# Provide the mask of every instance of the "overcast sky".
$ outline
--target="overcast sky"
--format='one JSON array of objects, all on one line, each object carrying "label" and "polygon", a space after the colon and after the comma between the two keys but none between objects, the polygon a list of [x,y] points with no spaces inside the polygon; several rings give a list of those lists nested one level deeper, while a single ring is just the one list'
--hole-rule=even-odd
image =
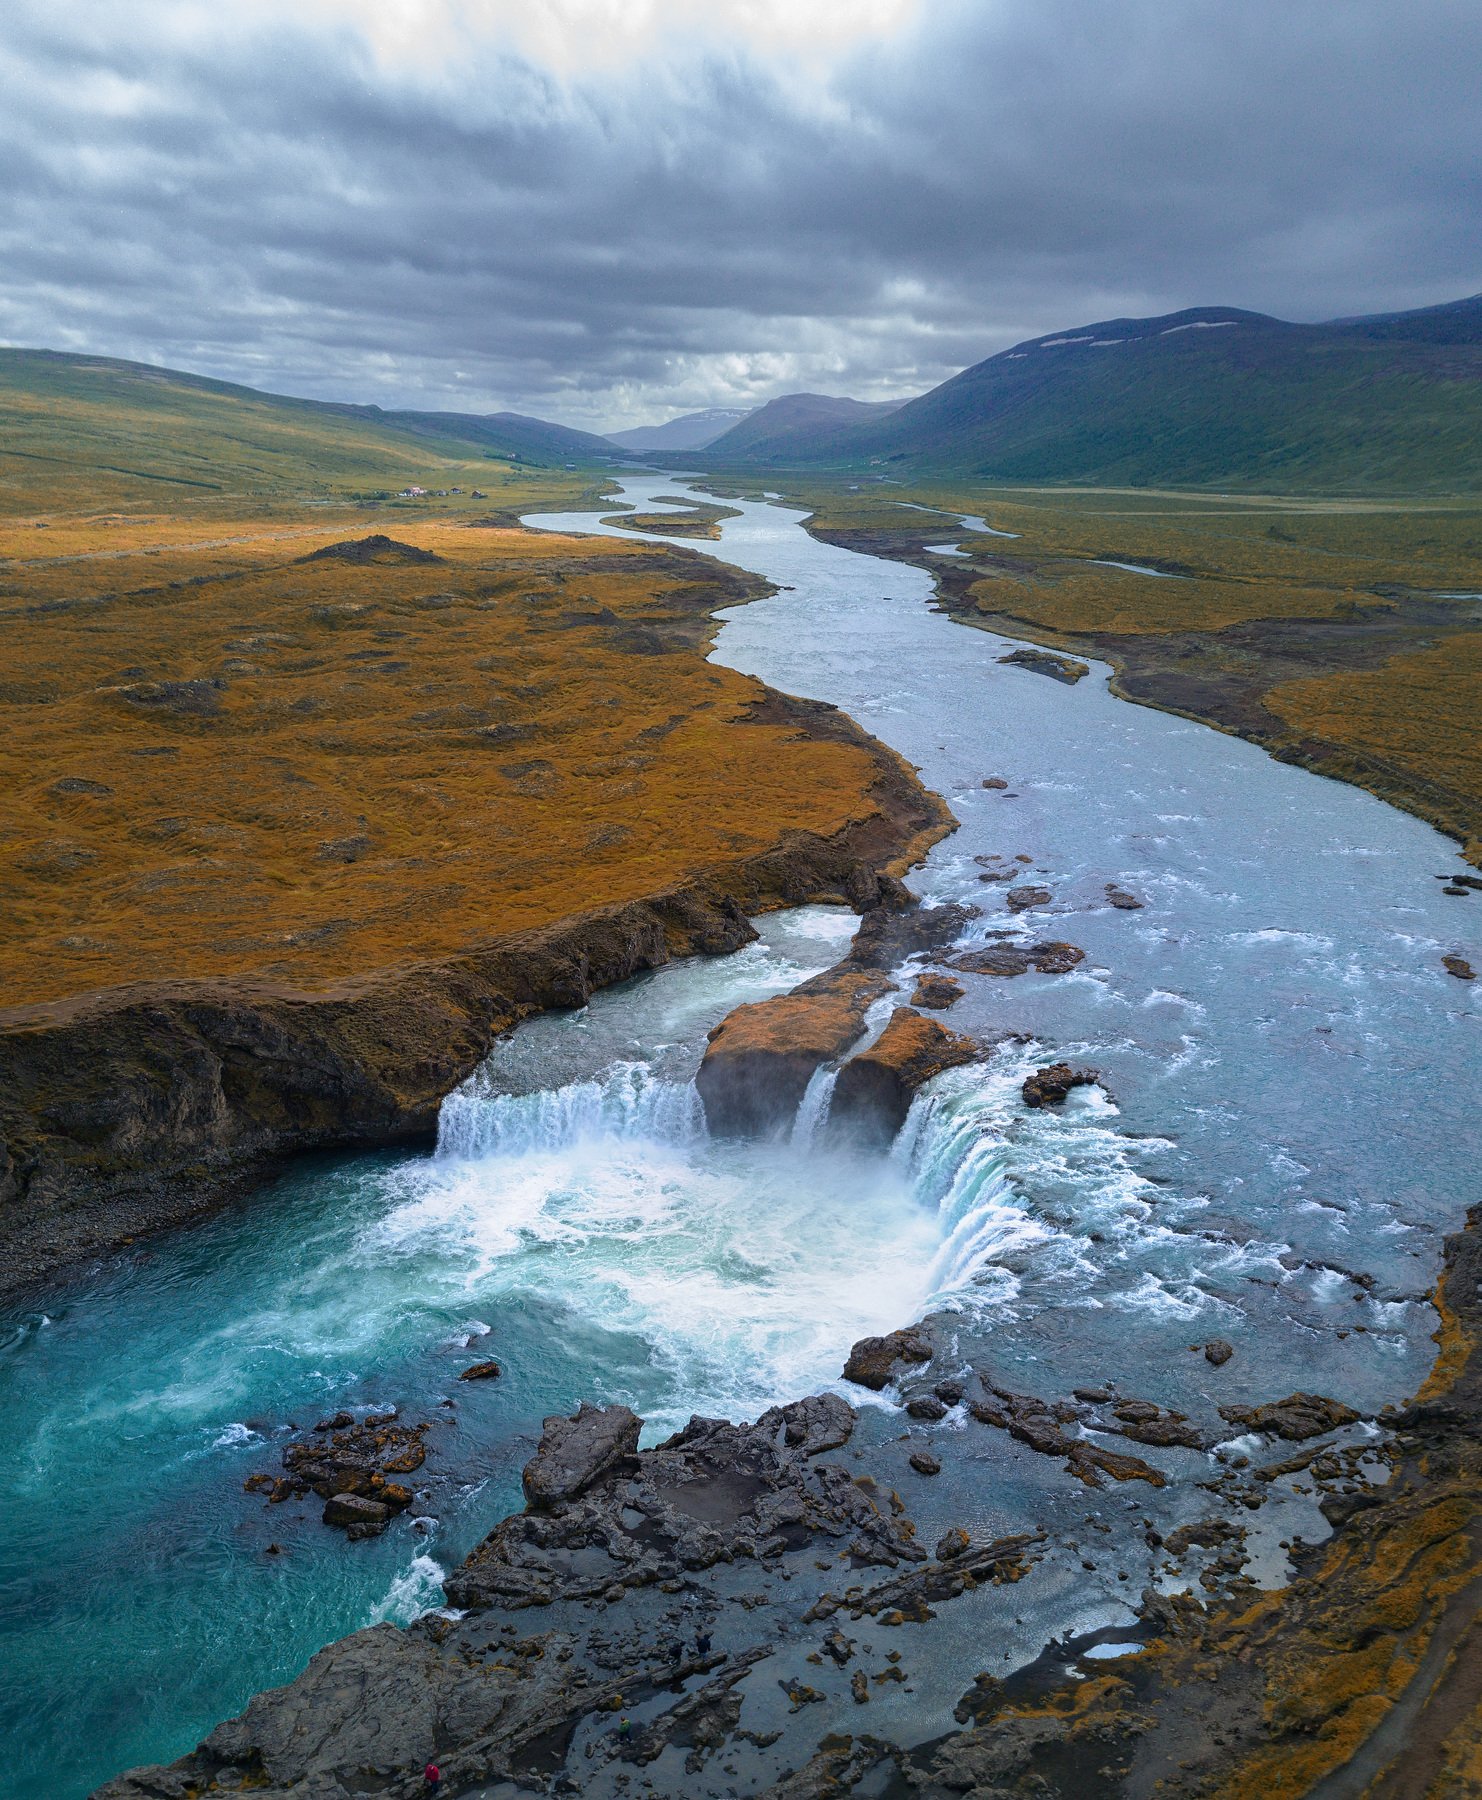
[{"label": "overcast sky", "polygon": [[303,395],[483,411],[511,408],[601,430],[708,404],[751,404],[800,387],[875,399],[915,392],[1018,339],[1105,318],[1223,302],[1305,319],[1433,303],[1482,288],[1482,8],[1473,0],[449,0],[5,0],[0,11],[0,341],[133,357]]}]

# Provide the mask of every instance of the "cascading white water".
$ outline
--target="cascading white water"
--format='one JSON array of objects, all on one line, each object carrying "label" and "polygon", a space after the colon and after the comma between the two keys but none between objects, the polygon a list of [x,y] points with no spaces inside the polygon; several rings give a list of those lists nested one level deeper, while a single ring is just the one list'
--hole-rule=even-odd
[{"label": "cascading white water", "polygon": [[[400,1246],[429,1234],[474,1254],[475,1281],[519,1286],[560,1276],[551,1294],[572,1305],[581,1290],[606,1292],[605,1316],[639,1332],[699,1384],[692,1403],[730,1401],[733,1410],[836,1375],[838,1353],[892,1304],[898,1315],[939,1306],[988,1312],[1015,1299],[1026,1267],[1074,1281],[1086,1246],[1080,1230],[1024,1197],[1065,1170],[1069,1145],[1094,1153],[1117,1231],[1136,1230],[1147,1209],[1123,1139],[1109,1126],[1045,1113],[1025,1124],[1017,1090],[1034,1056],[1033,1046],[946,1074],[917,1095],[891,1149],[883,1155],[855,1150],[825,1132],[837,1069],[815,1070],[785,1139],[752,1145],[711,1141],[694,1083],[660,1076],[647,1061],[620,1058],[589,1077],[528,1094],[496,1093],[487,1068],[443,1103],[437,1159],[416,1197],[377,1229]],[[1072,1109],[1113,1108],[1098,1096]]]},{"label": "cascading white water", "polygon": [[817,1142],[826,1124],[838,1073],[836,1068],[821,1064],[813,1073],[801,1098],[791,1132],[791,1143],[804,1148],[812,1148]]},{"label": "cascading white water", "polygon": [[468,1161],[564,1149],[602,1139],[681,1146],[705,1136],[703,1107],[694,1085],[661,1078],[643,1061],[627,1061],[614,1064],[599,1077],[525,1095],[484,1092],[478,1076],[445,1099],[439,1116],[438,1157]]}]

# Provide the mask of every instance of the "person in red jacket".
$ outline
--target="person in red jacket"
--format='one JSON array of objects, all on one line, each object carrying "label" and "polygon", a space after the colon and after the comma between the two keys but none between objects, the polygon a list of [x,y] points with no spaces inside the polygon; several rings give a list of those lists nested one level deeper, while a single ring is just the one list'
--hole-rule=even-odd
[{"label": "person in red jacket", "polygon": [[427,1795],[438,1795],[441,1790],[442,1779],[440,1769],[436,1763],[429,1761],[424,1770],[424,1790]]}]

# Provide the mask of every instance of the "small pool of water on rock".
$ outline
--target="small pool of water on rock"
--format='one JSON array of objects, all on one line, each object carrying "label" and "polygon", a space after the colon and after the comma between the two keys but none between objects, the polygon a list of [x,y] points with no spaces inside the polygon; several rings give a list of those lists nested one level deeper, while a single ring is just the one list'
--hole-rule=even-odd
[{"label": "small pool of water on rock", "polygon": [[[1369,1411],[1414,1389],[1428,1364],[1439,1237],[1476,1193],[1473,1108],[1480,1063],[1475,990],[1441,971],[1442,951],[1482,957],[1472,922],[1434,889],[1453,849],[1416,821],[1198,726],[1114,700],[1101,671],[1072,689],[996,660],[1010,645],[935,614],[925,573],[813,542],[787,508],[741,501],[709,552],[768,576],[786,591],[728,615],[715,655],[780,687],[837,703],[915,761],[964,822],[914,880],[923,896],[981,906],[964,944],[1065,938],[1088,952],[1072,975],[972,976],[947,1022],[964,1031],[1025,1033],[981,1068],[953,1071],[918,1101],[891,1152],[867,1158],[829,1141],[821,1081],[787,1143],[710,1144],[689,1085],[707,1030],[738,1002],[781,991],[836,960],[855,921],[824,907],[773,917],[746,951],[660,971],[518,1031],[445,1109],[438,1153],[307,1162],[249,1206],[105,1264],[4,1324],[0,1364],[12,1458],[0,1535],[0,1794],[72,1798],[118,1767],[175,1756],[260,1687],[289,1677],[331,1636],[437,1604],[440,1574],[512,1505],[543,1414],[589,1399],[628,1401],[660,1436],[696,1410],[746,1416],[829,1381],[853,1338],[945,1305],[957,1316],[958,1359],[1045,1396],[1109,1379],[1219,1427],[1215,1407],[1313,1388]],[[1089,1508],[1116,1551],[1094,1571],[1048,1563],[1015,1591],[1013,1627],[991,1593],[963,1617],[994,1620],[996,1669],[1033,1656],[1051,1633],[1122,1624],[1149,1562],[1133,1513],[1195,1518],[1210,1502],[1178,1482],[1158,1496],[1089,1496],[1053,1462],[953,1417],[937,1436],[944,1474],[926,1485],[924,1522],[1003,1532],[1042,1522],[1072,1535]],[[318,1524],[319,1502],[269,1507],[240,1484],[277,1463],[290,1423],[391,1404],[433,1423],[416,1505],[380,1539],[351,1546]],[[1019,1096],[1027,1071],[1061,1057],[1099,1069],[1105,1084],[1035,1112]],[[945,1727],[963,1676],[953,1656],[903,1705],[924,1719],[932,1679]],[[1051,894],[1013,913],[980,858]],[[624,503],[684,491],[672,473],[623,483]],[[857,1441],[894,1441],[901,1415],[872,1407]],[[1201,1452],[1166,1453],[1169,1474],[1208,1478]],[[499,1381],[459,1383],[460,1369],[489,1356],[505,1367]],[[1236,1346],[1222,1370],[1188,1348],[1216,1335]],[[591,514],[540,522],[592,532]],[[1143,903],[1110,905],[1108,883]]]}]

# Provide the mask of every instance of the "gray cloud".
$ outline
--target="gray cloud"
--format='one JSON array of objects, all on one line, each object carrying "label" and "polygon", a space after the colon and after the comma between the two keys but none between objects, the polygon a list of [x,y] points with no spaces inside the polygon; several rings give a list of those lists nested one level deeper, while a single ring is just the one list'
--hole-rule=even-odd
[{"label": "gray cloud", "polygon": [[509,406],[600,429],[703,403],[755,401],[800,386],[872,397],[918,390],[1018,338],[1111,315],[1222,301],[1304,318],[1429,303],[1482,286],[1477,147],[1482,140],[1481,25],[1471,1],[1185,0],[936,0],[806,70],[785,54],[670,29],[635,59],[553,73],[492,27],[463,34],[455,53],[388,59],[333,5],[244,5],[205,29],[200,6],[11,0],[0,61],[0,334],[6,341],[135,356],[300,394],[482,409]]}]

